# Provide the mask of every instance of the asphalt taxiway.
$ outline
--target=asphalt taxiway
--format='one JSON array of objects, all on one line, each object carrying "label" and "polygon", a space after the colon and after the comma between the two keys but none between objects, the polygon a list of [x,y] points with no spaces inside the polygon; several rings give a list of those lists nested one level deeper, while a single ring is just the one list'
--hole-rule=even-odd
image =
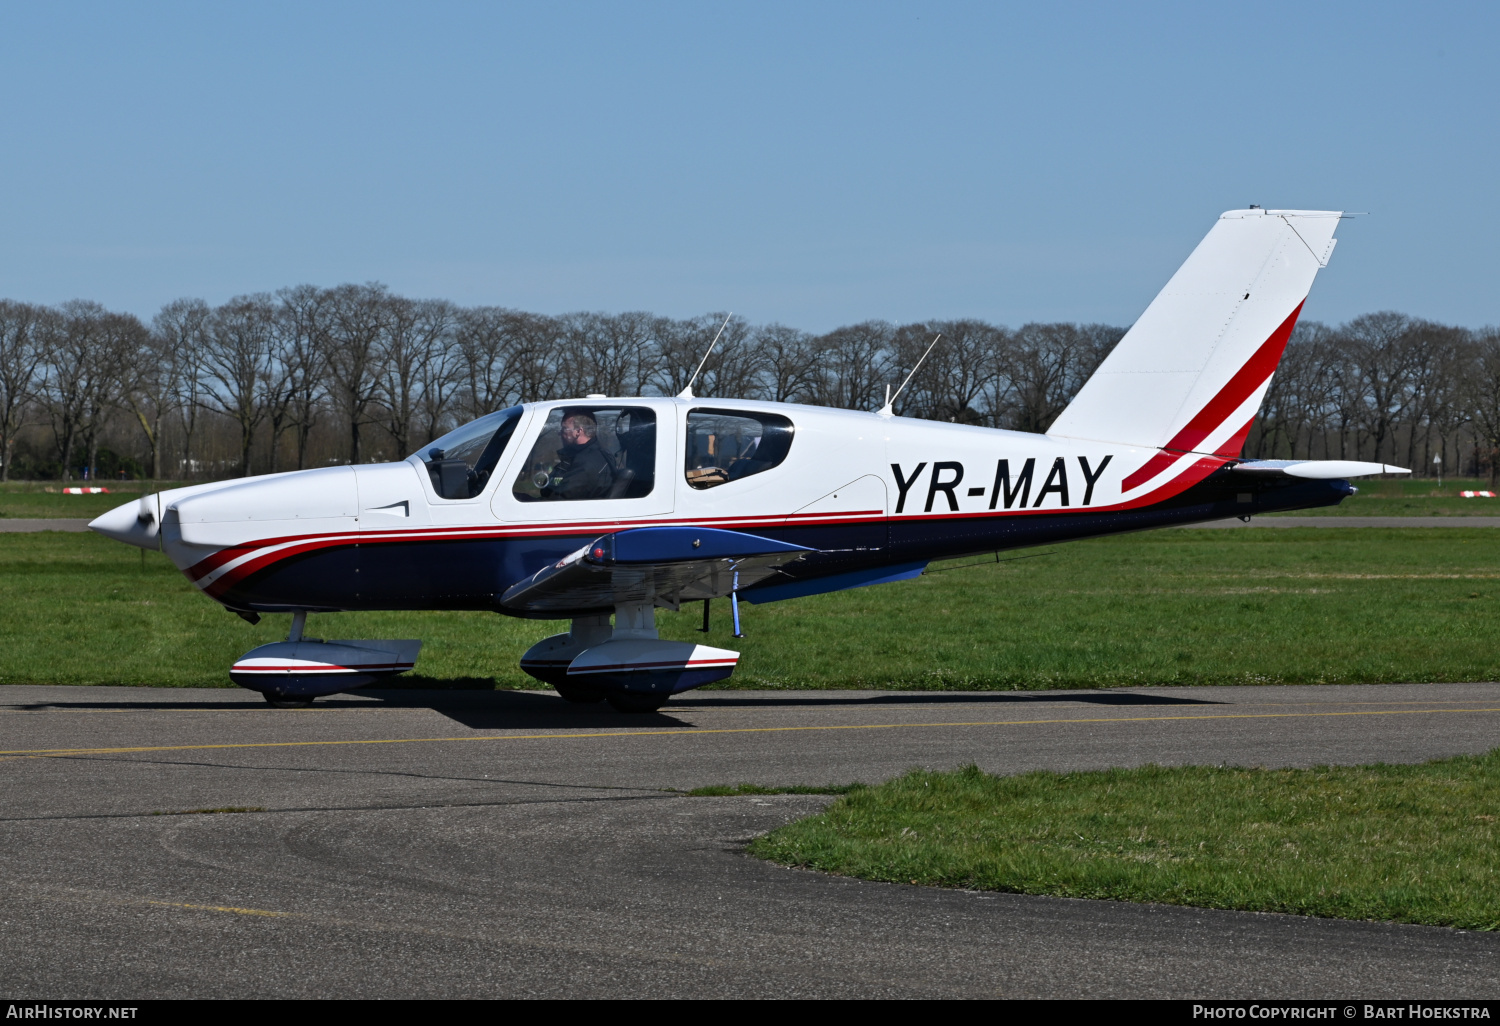
[{"label": "asphalt taxiway", "polygon": [[742,854],[748,838],[823,807],[820,796],[693,798],[676,791],[717,783],[818,784],[884,780],[913,766],[946,768],[972,762],[991,772],[1185,762],[1275,766],[1419,760],[1493,748],[1500,740],[1500,684],[1348,687],[1176,688],[1027,693],[701,692],[678,697],[658,716],[622,716],[602,707],[571,707],[548,693],[374,691],[328,699],[305,711],[274,710],[244,691],[0,686],[0,992],[19,998],[246,996],[813,996],[1500,997],[1500,936],[1440,929],[968,892],[861,882],[772,866]]}]

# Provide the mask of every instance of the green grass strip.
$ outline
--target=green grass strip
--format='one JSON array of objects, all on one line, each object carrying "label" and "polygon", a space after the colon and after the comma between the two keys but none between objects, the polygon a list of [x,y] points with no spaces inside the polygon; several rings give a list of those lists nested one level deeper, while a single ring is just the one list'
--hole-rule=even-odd
[{"label": "green grass strip", "polygon": [[988,775],[972,766],[949,772],[914,771],[880,786],[852,790],[823,812],[754,840],[750,853],[775,862],[872,880],[1045,895],[1144,902],[1492,930],[1500,927],[1500,748],[1489,753],[1418,764],[1269,770],[1261,769],[1155,766],[1095,772]]},{"label": "green grass strip", "polygon": [[784,786],[764,786],[751,783],[742,783],[733,785],[712,785],[695,788],[682,792],[685,796],[700,797],[712,797],[754,795],[845,795],[865,786],[860,784],[817,786],[796,785]]},{"label": "green grass strip", "polygon": [[[741,608],[746,638],[731,640],[728,602],[712,603],[712,634],[697,633],[703,610],[695,602],[657,617],[663,638],[726,646],[743,653],[735,676],[713,688],[797,689],[1016,690],[1154,685],[1436,682],[1494,680],[1500,633],[1500,530],[1279,529],[1275,530],[1167,530],[1058,545],[1050,555],[933,574],[905,582]],[[231,687],[227,669],[250,648],[286,637],[290,616],[269,614],[254,628],[203,595],[158,552],[143,552],[93,534],[0,534],[0,684],[112,684]],[[567,622],[520,620],[477,611],[314,614],[307,634],[332,638],[423,638],[417,672],[396,678],[395,687],[539,688],[517,665],[522,653],[545,636],[567,630]]]}]

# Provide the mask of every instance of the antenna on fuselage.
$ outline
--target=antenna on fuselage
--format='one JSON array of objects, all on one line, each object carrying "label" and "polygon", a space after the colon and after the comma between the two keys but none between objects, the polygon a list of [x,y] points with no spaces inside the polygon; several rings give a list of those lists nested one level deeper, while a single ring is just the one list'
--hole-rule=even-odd
[{"label": "antenna on fuselage", "polygon": [[692,387],[717,342],[733,316],[732,312],[727,315],[723,324],[705,352],[687,385],[677,397],[685,399],[693,399]]},{"label": "antenna on fuselage", "polygon": [[887,385],[887,397],[885,405],[878,412],[879,416],[894,416],[893,404],[910,381],[942,336],[938,333],[914,366],[893,396],[889,391],[889,385]]}]

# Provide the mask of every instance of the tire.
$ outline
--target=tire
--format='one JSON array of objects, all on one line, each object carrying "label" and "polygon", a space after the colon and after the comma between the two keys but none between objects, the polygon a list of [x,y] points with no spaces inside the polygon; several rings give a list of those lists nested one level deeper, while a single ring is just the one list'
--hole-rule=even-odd
[{"label": "tire", "polygon": [[670,695],[619,691],[607,694],[608,703],[618,712],[630,714],[655,713],[666,704]]},{"label": "tire", "polygon": [[602,691],[584,686],[569,684],[553,684],[553,688],[563,700],[570,703],[587,704],[600,702],[604,700],[606,696]]},{"label": "tire", "polygon": [[267,693],[263,693],[263,697],[272,707],[280,709],[297,709],[310,707],[314,701],[314,697],[282,695]]}]

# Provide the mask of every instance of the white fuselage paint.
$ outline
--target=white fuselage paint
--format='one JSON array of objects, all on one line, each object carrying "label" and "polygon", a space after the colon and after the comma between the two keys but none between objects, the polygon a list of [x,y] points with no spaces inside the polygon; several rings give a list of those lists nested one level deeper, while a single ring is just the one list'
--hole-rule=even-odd
[{"label": "white fuselage paint", "polygon": [[[662,426],[656,488],[645,498],[542,503],[517,501],[510,488],[551,409],[569,402],[532,404],[484,491],[473,499],[449,500],[438,496],[419,457],[398,463],[315,469],[166,491],[114,511],[95,524],[106,535],[162,550],[186,573],[219,556],[193,580],[202,588],[248,563],[299,550],[312,542],[579,533],[654,523],[692,523],[743,530],[805,522],[822,524],[1125,508],[1181,480],[1201,457],[1185,455],[1157,477],[1125,492],[1120,483],[1158,450],[842,410],[754,401],[635,398],[608,401],[652,408]],[[792,420],[795,437],[785,461],[769,471],[702,491],[689,486],[684,475],[685,418],[690,410],[776,412]],[[161,509],[160,531],[141,522],[140,507]]]}]

